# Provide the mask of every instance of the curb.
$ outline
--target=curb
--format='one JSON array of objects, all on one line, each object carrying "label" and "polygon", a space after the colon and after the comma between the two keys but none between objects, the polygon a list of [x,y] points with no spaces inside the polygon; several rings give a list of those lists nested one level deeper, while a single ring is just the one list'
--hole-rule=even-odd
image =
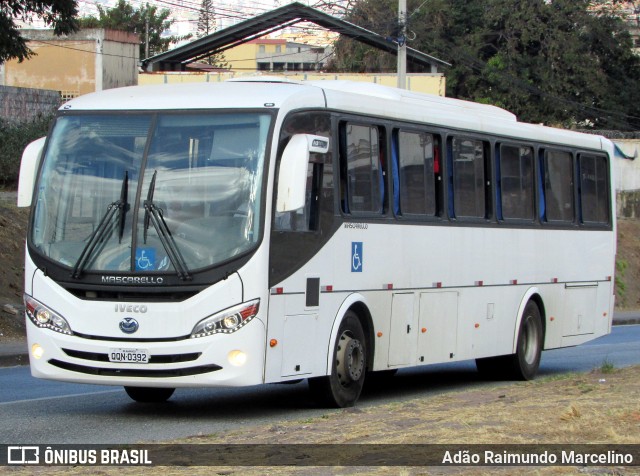
[{"label": "curb", "polygon": [[615,321],[611,324],[614,326],[618,326],[631,325],[640,324],[640,318],[629,318],[631,319],[627,319],[617,322]]},{"label": "curb", "polygon": [[0,367],[24,366],[29,364],[29,360],[28,353],[24,352],[24,353],[11,354],[5,355],[0,355]]}]

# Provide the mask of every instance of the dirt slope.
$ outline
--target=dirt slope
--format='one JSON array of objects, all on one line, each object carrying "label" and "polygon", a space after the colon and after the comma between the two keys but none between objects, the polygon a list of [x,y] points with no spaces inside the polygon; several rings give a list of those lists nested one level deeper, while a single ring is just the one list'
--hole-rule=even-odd
[{"label": "dirt slope", "polygon": [[24,336],[25,330],[23,311],[23,305],[24,245],[26,234],[26,227],[29,210],[15,207],[12,203],[0,201],[0,342],[10,339],[16,339]]}]

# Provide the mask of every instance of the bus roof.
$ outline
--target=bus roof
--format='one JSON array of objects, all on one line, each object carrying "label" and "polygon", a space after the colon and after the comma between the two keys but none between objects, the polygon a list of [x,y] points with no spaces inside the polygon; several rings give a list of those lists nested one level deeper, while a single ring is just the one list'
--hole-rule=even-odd
[{"label": "bus roof", "polygon": [[233,108],[279,108],[301,101],[301,107],[325,107],[325,102],[320,88],[306,88],[300,84],[265,82],[253,82],[249,84],[238,82],[204,83],[180,83],[125,87],[106,90],[81,96],[66,103],[59,109],[64,110],[140,111],[152,110],[226,109]]},{"label": "bus roof", "polygon": [[397,89],[376,84],[338,80],[302,81],[292,81],[285,78],[263,77],[241,78],[215,83],[183,83],[117,88],[81,96],[64,104],[60,109],[72,111],[119,111],[261,108],[275,108],[287,112],[291,110],[306,108],[325,108],[347,112],[427,124],[464,131],[498,135],[523,140],[552,142],[593,149],[602,149],[603,137],[537,125],[519,122],[514,114],[495,106]]}]

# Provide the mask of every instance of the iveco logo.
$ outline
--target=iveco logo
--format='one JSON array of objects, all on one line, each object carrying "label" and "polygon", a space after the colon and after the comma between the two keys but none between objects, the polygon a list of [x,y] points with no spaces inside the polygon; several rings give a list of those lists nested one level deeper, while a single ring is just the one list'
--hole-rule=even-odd
[{"label": "iveco logo", "polygon": [[124,318],[119,324],[119,327],[121,331],[127,334],[132,334],[136,332],[138,330],[139,326],[138,322],[133,318],[129,317],[126,317],[128,318]]},{"label": "iveco logo", "polygon": [[142,305],[136,304],[130,305],[118,303],[119,304],[115,304],[115,312],[140,313],[146,313],[148,309],[146,305]]}]

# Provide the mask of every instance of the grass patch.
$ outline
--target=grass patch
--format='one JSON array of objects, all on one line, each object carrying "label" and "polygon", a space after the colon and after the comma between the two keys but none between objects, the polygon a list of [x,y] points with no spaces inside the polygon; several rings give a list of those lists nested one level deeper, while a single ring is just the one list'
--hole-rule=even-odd
[{"label": "grass patch", "polygon": [[606,358],[602,363],[599,369],[601,373],[605,374],[609,374],[613,373],[616,369],[614,364]]}]

